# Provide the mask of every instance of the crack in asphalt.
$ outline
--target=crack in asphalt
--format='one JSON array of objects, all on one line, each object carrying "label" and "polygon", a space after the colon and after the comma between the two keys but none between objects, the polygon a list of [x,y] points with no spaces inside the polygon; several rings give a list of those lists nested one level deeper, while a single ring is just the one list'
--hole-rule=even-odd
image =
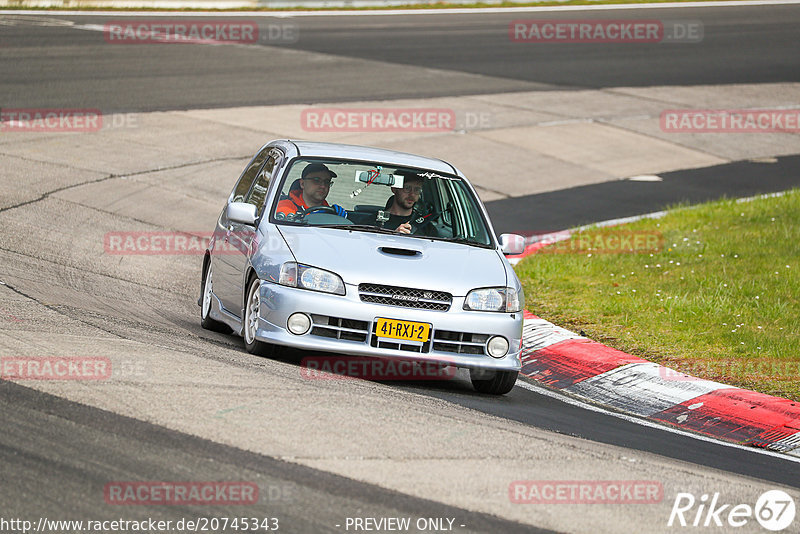
[{"label": "crack in asphalt", "polygon": [[116,212],[107,210],[94,206],[90,206],[77,201],[66,199],[58,199],[66,203],[99,213],[107,215],[111,215],[119,218],[149,226],[189,237],[197,237],[193,231],[179,230],[169,227],[161,226],[151,221],[137,218],[130,215],[121,214]]},{"label": "crack in asphalt", "polygon": [[[103,171],[99,171],[94,169],[79,167],[63,163],[57,163],[46,160],[41,160],[16,154],[5,152],[0,152],[0,155],[28,162],[55,166],[83,172],[89,172],[98,174],[102,174]],[[28,143],[33,143],[42,139],[40,138],[36,138],[22,141],[17,140],[2,144],[0,146],[21,145]]]},{"label": "crack in asphalt", "polygon": [[[113,326],[125,328],[125,319],[116,316],[110,321],[111,325],[104,324],[100,321],[94,322],[89,319],[112,319],[108,316],[104,316],[81,308],[75,308],[65,305],[54,305],[48,304],[10,284],[6,281],[2,281],[2,285],[19,295],[33,302],[66,318],[75,320],[87,326],[95,328],[122,340],[153,346],[160,346],[150,342],[145,343],[133,337],[124,335],[112,330]],[[185,341],[181,336],[188,334],[196,340],[207,342],[228,349],[239,349],[240,347],[237,343],[208,338],[189,332],[180,332],[164,328],[158,328],[152,323],[128,321],[129,325],[142,329],[149,333],[155,332],[179,337],[180,340]],[[209,357],[213,360],[233,364],[243,368],[248,368],[252,366],[239,364],[226,359],[217,358],[204,354],[199,354],[188,347],[161,346],[167,349],[203,357]],[[100,273],[101,276],[107,276]]]},{"label": "crack in asphalt", "polygon": [[[211,163],[243,159],[250,156],[228,156],[205,160],[178,164],[169,166],[159,167],[152,169],[123,174],[112,174],[96,179],[57,188],[42,194],[37,198],[29,200],[10,206],[4,208],[0,208],[0,213],[39,202],[49,197],[54,194],[86,185],[101,183],[110,179],[134,177],[157,172],[179,169]],[[52,162],[29,159],[28,161],[33,161],[39,163],[53,164]],[[93,172],[102,172],[100,171],[90,171]]]},{"label": "crack in asphalt", "polygon": [[107,278],[116,281],[125,282],[153,290],[159,292],[164,292],[175,296],[186,297],[185,294],[165,288],[150,285],[140,282],[123,278],[115,277],[105,273],[84,269],[51,260],[52,259],[42,258],[23,252],[0,247],[0,252],[6,252],[12,254],[16,254],[40,262],[46,262],[51,264],[57,266],[80,271],[82,273],[90,274]]},{"label": "crack in asphalt", "polygon": [[[66,318],[74,320],[87,326],[92,327],[123,340],[136,342],[137,340],[114,331],[110,325],[90,321],[87,317],[94,315],[90,311],[61,304],[48,304],[3,280],[3,285],[15,293]],[[80,272],[108,278],[112,280],[126,282],[153,290],[186,297],[185,295],[160,288],[151,286],[137,282],[114,277],[103,273],[81,270]],[[33,256],[22,252],[0,248],[0,251],[8,252],[29,258],[35,261],[44,261],[60,267],[77,270],[76,267]],[[197,338],[206,340],[228,348],[235,348],[236,344],[228,344],[221,341],[196,336]],[[155,326],[148,323],[137,323],[130,321],[135,326],[143,327],[146,331],[151,332],[155,330]],[[176,334],[176,332],[162,329],[162,333]],[[124,323],[124,319],[117,317],[116,320]]]},{"label": "crack in asphalt", "polygon": [[508,199],[513,198],[511,195],[506,192],[501,191],[482,186],[476,184],[472,184],[475,188],[496,194],[504,198]]},{"label": "crack in asphalt", "polygon": [[130,340],[125,337],[87,322],[79,317],[74,317],[67,314],[60,310],[58,305],[52,305],[45,303],[33,296],[28,294],[5,281],[4,280],[3,285],[15,293],[35,303],[64,317],[76,320],[88,326],[92,326],[114,336]]}]

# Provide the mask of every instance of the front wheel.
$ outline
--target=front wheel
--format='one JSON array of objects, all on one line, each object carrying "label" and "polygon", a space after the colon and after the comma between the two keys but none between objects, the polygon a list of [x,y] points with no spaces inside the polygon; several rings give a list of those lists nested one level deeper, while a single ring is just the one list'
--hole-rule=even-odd
[{"label": "front wheel", "polygon": [[475,369],[470,369],[470,375],[471,381],[475,390],[481,393],[496,395],[502,395],[511,391],[515,385],[519,372],[517,371],[490,371]]},{"label": "front wheel", "polygon": [[210,317],[213,294],[213,284],[212,267],[210,262],[203,277],[201,303],[201,326],[205,329],[223,333],[230,333],[231,329],[225,324],[215,320]]},{"label": "front wheel", "polygon": [[273,346],[256,339],[257,327],[258,329],[260,302],[260,279],[256,277],[251,280],[248,290],[244,316],[243,334],[246,350],[250,353],[265,356],[271,355],[274,351]]}]

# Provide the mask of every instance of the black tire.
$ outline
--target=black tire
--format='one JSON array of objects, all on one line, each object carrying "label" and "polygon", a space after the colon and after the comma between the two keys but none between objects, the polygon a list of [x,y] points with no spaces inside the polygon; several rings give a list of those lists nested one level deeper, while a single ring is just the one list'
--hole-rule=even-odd
[{"label": "black tire", "polygon": [[[242,336],[244,340],[246,349],[249,353],[262,356],[271,356],[276,354],[275,346],[255,339],[255,333],[252,322],[257,328],[257,310],[260,304],[260,296],[259,292],[260,282],[259,278],[254,276],[248,282],[242,327]],[[253,313],[256,313],[255,320],[253,317]]]},{"label": "black tire", "polygon": [[[205,329],[221,333],[228,334],[232,331],[229,326],[221,322],[212,319],[210,315],[211,303],[211,291],[213,291],[213,274],[210,261],[203,275],[201,287],[200,310],[201,326]],[[208,295],[206,290],[208,286],[209,290]]]},{"label": "black tire", "polygon": [[470,369],[470,375],[471,381],[475,390],[481,393],[496,395],[504,395],[512,390],[516,382],[519,372],[517,371],[491,371]]}]

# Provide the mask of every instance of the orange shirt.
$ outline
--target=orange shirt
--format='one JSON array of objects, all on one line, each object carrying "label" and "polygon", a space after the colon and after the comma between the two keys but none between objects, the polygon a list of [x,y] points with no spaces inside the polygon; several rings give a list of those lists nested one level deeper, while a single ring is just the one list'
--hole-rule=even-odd
[{"label": "orange shirt", "polygon": [[[308,209],[308,207],[305,203],[303,198],[301,189],[298,189],[289,191],[289,196],[290,198],[279,201],[277,206],[276,213],[281,213],[285,215],[290,214],[295,214],[300,209]],[[328,206],[328,202],[323,201],[323,206]]]}]

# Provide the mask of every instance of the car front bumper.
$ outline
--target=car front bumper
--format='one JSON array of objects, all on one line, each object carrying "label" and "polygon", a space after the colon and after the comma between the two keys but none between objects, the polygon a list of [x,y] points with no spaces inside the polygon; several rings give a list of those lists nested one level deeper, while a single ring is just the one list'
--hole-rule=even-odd
[{"label": "car front bumper", "polygon": [[[520,352],[523,321],[522,313],[477,312],[463,310],[464,297],[454,297],[448,312],[361,302],[357,285],[346,285],[346,295],[342,296],[289,287],[261,281],[261,304],[256,339],[269,343],[313,351],[334,352],[340,354],[446,363],[457,367],[515,371],[520,369]],[[375,321],[380,318],[427,323],[431,325],[429,342],[417,343],[380,338],[375,331]],[[312,317],[312,326],[306,334],[296,335],[287,330],[288,317],[297,311]],[[506,338],[510,348],[505,356],[498,358],[487,355],[486,346],[490,337],[499,335]]]}]

